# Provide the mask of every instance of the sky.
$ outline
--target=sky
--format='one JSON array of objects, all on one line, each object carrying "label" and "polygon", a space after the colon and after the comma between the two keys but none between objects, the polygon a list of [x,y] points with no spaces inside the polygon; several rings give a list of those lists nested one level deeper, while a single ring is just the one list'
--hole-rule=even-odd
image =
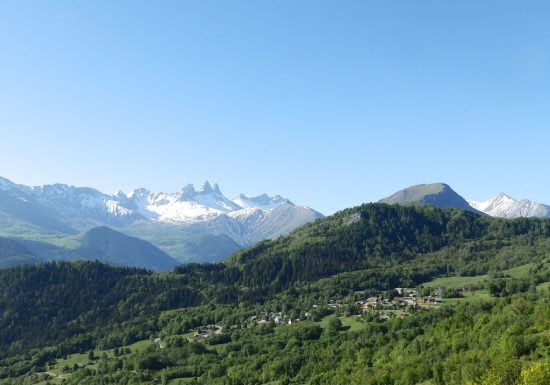
[{"label": "sky", "polygon": [[0,175],[20,184],[37,185],[60,182],[78,186],[93,186],[106,193],[142,187],[163,192],[178,191],[188,183],[218,182],[225,195],[277,193],[327,214],[366,202],[377,200],[409,185],[444,181],[465,197],[482,200],[502,191],[514,197],[550,203],[549,155],[550,131],[550,3],[546,1],[367,1],[236,1],[111,1],[17,1],[0,1]]}]

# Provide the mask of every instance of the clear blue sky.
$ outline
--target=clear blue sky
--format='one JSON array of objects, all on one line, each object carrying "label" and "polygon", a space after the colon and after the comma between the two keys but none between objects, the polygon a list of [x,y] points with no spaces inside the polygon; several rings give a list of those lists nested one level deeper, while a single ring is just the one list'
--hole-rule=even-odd
[{"label": "clear blue sky", "polygon": [[56,182],[96,187],[108,193],[142,186],[153,190],[177,191],[187,183],[217,182],[230,198],[240,192],[279,194],[327,213],[379,198],[411,184],[444,181],[467,198],[484,199],[502,190],[512,196],[550,203],[549,151],[550,135],[550,3],[546,1],[216,1],[16,1],[0,2],[0,175],[19,183],[34,185]]}]

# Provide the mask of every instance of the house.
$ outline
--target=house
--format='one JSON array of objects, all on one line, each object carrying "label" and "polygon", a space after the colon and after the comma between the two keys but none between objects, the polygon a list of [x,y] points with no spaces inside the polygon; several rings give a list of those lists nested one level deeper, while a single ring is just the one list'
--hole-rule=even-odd
[{"label": "house", "polygon": [[342,301],[340,300],[330,300],[328,306],[332,308],[340,308],[342,305]]},{"label": "house", "polygon": [[397,299],[400,306],[403,306],[416,307],[416,301],[414,298],[406,297],[398,297]]},{"label": "house", "polygon": [[445,301],[440,297],[425,296],[423,297],[422,298],[422,302],[425,303],[442,303]]}]

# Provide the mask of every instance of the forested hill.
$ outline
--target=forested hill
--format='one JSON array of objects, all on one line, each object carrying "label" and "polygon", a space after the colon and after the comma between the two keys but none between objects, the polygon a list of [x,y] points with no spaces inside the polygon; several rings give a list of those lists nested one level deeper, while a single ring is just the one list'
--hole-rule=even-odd
[{"label": "forested hill", "polygon": [[[228,266],[237,267],[242,274],[241,279],[245,285],[258,285],[273,283],[281,286],[294,281],[309,281],[343,272],[367,269],[376,270],[385,269],[386,275],[397,267],[400,277],[408,279],[410,284],[418,283],[435,275],[452,272],[464,275],[475,275],[506,268],[529,261],[538,252],[548,250],[550,230],[550,220],[524,218],[513,220],[496,219],[457,209],[441,209],[431,206],[408,206],[377,204],[367,204],[356,208],[344,210],[332,216],[305,226],[289,235],[273,241],[265,241],[232,255],[227,261]],[[180,267],[177,271],[185,271],[190,267]],[[514,253],[519,248],[523,249],[521,253]]]},{"label": "forested hill", "polygon": [[[178,267],[171,273],[156,274],[136,269],[116,269],[96,263],[52,264],[15,268],[0,272],[0,309],[7,309],[0,318],[0,351],[24,336],[31,347],[36,342],[33,333],[45,341],[54,341],[63,336],[80,333],[97,327],[105,320],[126,321],[137,315],[150,314],[163,310],[205,303],[260,303],[288,288],[346,272],[346,278],[337,280],[343,286],[348,285],[355,288],[384,290],[400,286],[413,286],[444,274],[477,275],[535,261],[550,251],[550,220],[536,219],[502,220],[455,209],[441,209],[429,206],[410,207],[380,204],[369,204],[344,211],[306,226],[285,237],[272,241],[265,241],[235,254],[224,264],[187,265]],[[47,325],[48,329],[44,334],[41,329]]]}]

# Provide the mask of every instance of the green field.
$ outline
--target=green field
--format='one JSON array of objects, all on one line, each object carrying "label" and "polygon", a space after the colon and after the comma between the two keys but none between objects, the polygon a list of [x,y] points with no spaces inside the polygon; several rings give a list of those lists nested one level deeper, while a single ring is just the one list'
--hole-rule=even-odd
[{"label": "green field", "polygon": [[438,278],[428,282],[427,282],[422,285],[426,287],[443,288],[453,288],[462,287],[468,285],[472,285],[480,283],[488,277],[487,275],[483,275],[479,276],[475,276],[471,277],[463,276],[455,276]]},{"label": "green field", "polygon": [[462,298],[445,298],[445,304],[452,304],[468,302],[475,302],[494,299],[494,297],[491,297],[487,290],[478,290],[474,291],[464,292]]},{"label": "green field", "polygon": [[534,264],[533,263],[530,263],[523,265],[503,271],[503,273],[512,277],[513,278],[525,278],[529,276],[529,270],[533,268]]},{"label": "green field", "polygon": [[[490,277],[487,275],[480,275],[478,276],[451,276],[438,278],[423,284],[423,286],[428,287],[455,288],[482,283],[484,280]],[[522,278],[527,278],[534,265],[534,263],[529,263],[502,271],[503,274],[517,279]],[[545,267],[550,266],[550,263],[545,263]]]},{"label": "green field", "polygon": [[[47,371],[48,374],[63,377],[69,377],[72,373],[64,373],[62,368],[68,367],[72,369],[76,363],[83,363],[88,368],[95,369],[97,363],[101,358],[106,356],[109,360],[115,358],[113,349],[106,350],[95,350],[94,353],[96,360],[90,362],[88,352],[80,354],[74,354],[70,355],[65,359],[58,359],[55,364],[49,367]],[[143,340],[127,346],[133,352],[142,351],[153,343],[151,340]],[[61,383],[62,378],[53,378],[54,383]],[[52,381],[52,379],[48,380]]]},{"label": "green field", "polygon": [[[339,317],[341,321],[344,328],[351,331],[355,331],[359,330],[363,328],[365,324],[359,317],[358,315],[353,315],[349,316],[341,316]],[[319,324],[323,329],[327,329],[330,319],[338,317],[336,315],[329,315],[321,320]]]}]

